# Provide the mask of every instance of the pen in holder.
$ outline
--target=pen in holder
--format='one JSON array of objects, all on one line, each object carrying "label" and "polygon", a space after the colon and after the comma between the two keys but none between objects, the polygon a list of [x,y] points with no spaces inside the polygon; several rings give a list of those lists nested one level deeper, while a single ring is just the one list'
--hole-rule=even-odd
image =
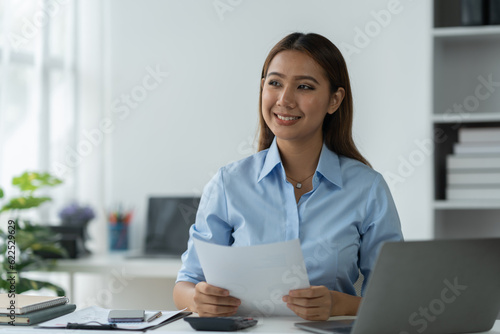
[{"label": "pen in holder", "polygon": [[129,226],[132,216],[132,211],[125,212],[120,208],[116,211],[112,212],[109,216],[109,246],[111,251],[128,250],[128,234]]}]

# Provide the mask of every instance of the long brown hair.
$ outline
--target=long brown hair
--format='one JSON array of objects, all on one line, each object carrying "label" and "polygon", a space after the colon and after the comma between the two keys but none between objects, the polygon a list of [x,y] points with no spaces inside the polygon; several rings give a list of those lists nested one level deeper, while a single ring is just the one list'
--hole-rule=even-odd
[{"label": "long brown hair", "polygon": [[[287,50],[293,50],[302,52],[306,54],[316,61],[324,70],[330,84],[330,91],[333,95],[341,86],[345,91],[345,96],[339,108],[335,113],[326,115],[324,119],[322,128],[323,132],[323,140],[328,148],[340,155],[355,159],[371,167],[369,163],[361,154],[356,147],[352,138],[353,106],[352,96],[347,68],[345,61],[341,53],[335,45],[326,38],[318,34],[311,33],[307,34],[299,33],[293,33],[285,37],[272,48],[267,57],[263,66],[261,78],[265,78],[270,64],[274,57],[280,52]],[[259,99],[259,151],[269,148],[275,136],[265,122],[262,113],[262,86],[261,84]]]}]

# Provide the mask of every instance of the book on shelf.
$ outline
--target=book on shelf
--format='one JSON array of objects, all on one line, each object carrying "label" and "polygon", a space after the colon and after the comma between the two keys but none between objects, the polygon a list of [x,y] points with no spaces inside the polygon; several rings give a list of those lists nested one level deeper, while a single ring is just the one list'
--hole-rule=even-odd
[{"label": "book on shelf", "polygon": [[499,25],[500,23],[500,0],[488,0],[487,3],[488,11],[488,15],[487,20],[488,18],[488,24],[493,25]]},{"label": "book on shelf", "polygon": [[482,171],[478,170],[462,171],[448,171],[447,176],[447,182],[448,186],[459,185],[475,185],[479,186],[484,185],[496,185],[500,186],[500,169],[494,171]]},{"label": "book on shelf", "polygon": [[463,127],[458,130],[458,138],[460,143],[483,142],[500,142],[500,127]]},{"label": "book on shelf", "polygon": [[451,154],[446,157],[446,178],[447,182],[446,195],[447,199],[452,200],[497,199],[500,199],[500,127],[463,127],[458,130],[458,136],[459,142],[454,144],[453,148],[454,154]]},{"label": "book on shelf", "polygon": [[16,314],[24,314],[43,309],[65,304],[69,302],[69,298],[65,297],[41,296],[33,295],[29,295],[15,294],[13,298],[11,298],[11,294],[0,294],[0,314],[5,313],[11,313],[12,311]]},{"label": "book on shelf", "polygon": [[500,200],[500,185],[496,186],[486,186],[482,187],[478,186],[469,186],[465,187],[451,186],[447,187],[446,192],[446,198],[449,200]]},{"label": "book on shelf", "polygon": [[454,145],[454,153],[457,154],[500,154],[500,141],[495,142],[478,142],[456,143]]},{"label": "book on shelf", "polygon": [[461,24],[464,26],[475,26],[482,25],[486,24],[485,15],[485,5],[484,1],[470,0],[461,0],[461,8],[460,12],[461,20]]},{"label": "book on shelf", "polygon": [[450,170],[463,169],[478,169],[482,170],[489,169],[500,169],[500,154],[462,154],[458,155],[447,155],[447,165],[448,173]]},{"label": "book on shelf", "polygon": [[21,326],[27,326],[36,324],[50,320],[67,314],[73,312],[76,308],[76,304],[65,304],[61,305],[55,306],[24,314],[8,314],[0,313],[0,325]]}]

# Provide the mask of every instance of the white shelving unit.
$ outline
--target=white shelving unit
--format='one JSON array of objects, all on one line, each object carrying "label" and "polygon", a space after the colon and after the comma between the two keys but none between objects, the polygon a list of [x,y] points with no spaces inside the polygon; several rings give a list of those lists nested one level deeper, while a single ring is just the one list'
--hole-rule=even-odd
[{"label": "white shelving unit", "polygon": [[434,200],[434,209],[437,210],[484,210],[482,209],[491,210],[500,210],[500,202],[492,200],[488,201],[481,200],[475,201],[464,201],[456,200],[452,201],[448,200]]},{"label": "white shelving unit", "polygon": [[473,114],[469,113],[465,115],[441,114],[435,114],[432,116],[432,120],[434,123],[453,124],[457,123],[457,121],[463,121],[469,123],[485,123],[500,122],[500,112],[498,113],[475,113]]},{"label": "white shelving unit", "polygon": [[463,39],[469,37],[500,37],[500,26],[473,26],[469,27],[442,27],[434,28],[433,35],[435,39],[444,38],[442,39],[452,38],[457,37],[455,38]]},{"label": "white shelving unit", "polygon": [[[453,145],[458,139],[458,130],[462,127],[481,127],[500,126],[500,87],[484,87],[484,82],[491,81],[500,84],[500,26],[479,26],[469,27],[445,25],[457,25],[459,9],[439,6],[459,6],[460,2],[434,0],[434,26],[432,30],[433,48],[433,80],[432,84],[433,106],[431,121],[434,132],[434,199],[433,203],[434,215],[434,230],[436,238],[499,237],[500,233],[500,200],[452,201],[446,199],[446,155],[453,153]],[[483,98],[487,93],[489,98]]]}]

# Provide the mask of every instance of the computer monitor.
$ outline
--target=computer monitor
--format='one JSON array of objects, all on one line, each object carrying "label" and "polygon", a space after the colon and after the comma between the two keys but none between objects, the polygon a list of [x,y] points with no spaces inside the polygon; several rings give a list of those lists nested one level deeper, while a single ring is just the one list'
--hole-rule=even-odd
[{"label": "computer monitor", "polygon": [[145,241],[144,251],[146,255],[181,255],[187,248],[187,242],[189,238],[189,229],[191,225],[195,223],[196,215],[200,199],[200,197],[175,197],[170,196],[166,197],[151,197],[148,199],[147,226]]}]

